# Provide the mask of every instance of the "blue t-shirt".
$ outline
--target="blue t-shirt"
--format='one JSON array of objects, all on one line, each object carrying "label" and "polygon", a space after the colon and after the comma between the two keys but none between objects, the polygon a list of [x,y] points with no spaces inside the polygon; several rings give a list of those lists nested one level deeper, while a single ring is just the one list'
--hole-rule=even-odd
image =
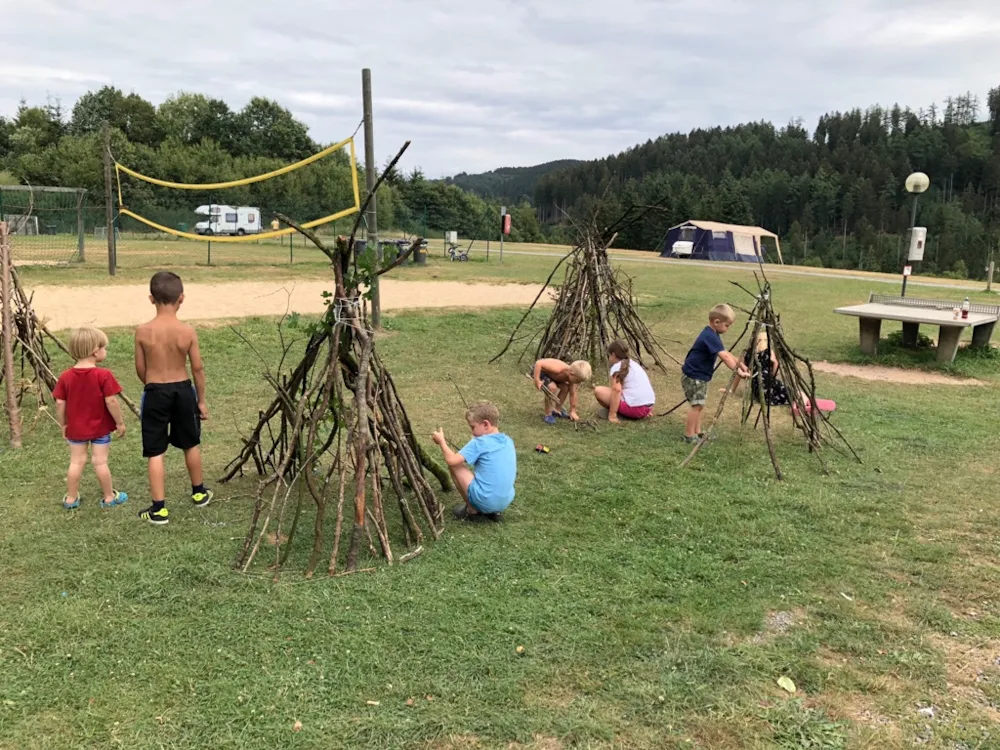
[{"label": "blue t-shirt", "polygon": [[515,447],[512,439],[504,433],[494,433],[473,438],[458,452],[475,470],[475,478],[469,488],[469,500],[480,511],[486,513],[499,513],[508,507],[515,497],[514,484],[517,472]]},{"label": "blue t-shirt", "polygon": [[712,380],[716,356],[721,352],[726,350],[719,333],[707,325],[698,336],[686,357],[682,370],[683,374],[690,378],[706,382]]}]

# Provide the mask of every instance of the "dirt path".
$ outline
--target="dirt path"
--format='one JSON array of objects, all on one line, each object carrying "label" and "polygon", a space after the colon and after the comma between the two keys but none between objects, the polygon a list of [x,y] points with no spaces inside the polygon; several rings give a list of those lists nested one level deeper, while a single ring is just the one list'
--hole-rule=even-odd
[{"label": "dirt path", "polygon": [[876,366],[861,366],[832,363],[822,361],[813,363],[814,371],[878,382],[888,382],[912,385],[943,385],[982,386],[987,384],[975,379],[952,377],[943,374],[914,370]]},{"label": "dirt path", "polygon": [[[308,314],[324,311],[322,292],[330,289],[329,281],[239,282],[215,284],[188,284],[180,318],[190,321],[280,315],[288,311]],[[134,326],[148,319],[153,311],[148,299],[148,288],[145,284],[109,287],[34,286],[34,306],[40,318],[47,319],[51,330],[63,330],[85,324],[101,327]],[[511,305],[529,305],[538,294],[540,286],[514,284],[500,285],[439,281],[425,282],[382,279],[380,286],[382,310],[417,308],[488,307]]]}]

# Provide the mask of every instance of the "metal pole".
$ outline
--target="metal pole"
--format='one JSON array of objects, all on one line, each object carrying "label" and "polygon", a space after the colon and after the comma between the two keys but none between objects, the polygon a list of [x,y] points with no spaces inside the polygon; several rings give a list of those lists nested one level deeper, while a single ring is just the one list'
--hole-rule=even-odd
[{"label": "metal pole", "polygon": [[86,190],[80,190],[77,194],[77,215],[78,251],[78,262],[85,263],[85,231],[83,213],[83,204]]},{"label": "metal pole", "polygon": [[105,184],[108,261],[109,276],[115,276],[117,263],[115,229],[114,202],[112,186],[112,159],[110,149],[111,138],[110,125],[108,121],[104,121],[103,125],[104,167]]},{"label": "metal pole", "polygon": [[[366,182],[368,193],[372,194],[376,181],[375,154],[373,134],[371,70],[365,67],[362,71],[362,88],[365,144]],[[376,200],[373,195],[368,203],[367,218],[367,230],[368,242],[374,243],[378,267],[382,265],[382,252],[378,240],[376,204]],[[379,277],[372,278],[371,295],[372,325],[374,329],[381,329]]]},{"label": "metal pole", "polygon": [[[207,265],[211,266],[211,234],[208,234],[209,238],[207,242]],[[214,228],[212,227],[213,205],[210,197],[209,212],[209,231],[214,233]]]},{"label": "metal pole", "polygon": [[[916,221],[918,202],[918,194],[914,193],[913,203],[911,212],[910,233],[909,241],[912,243],[913,231]],[[904,272],[902,285],[901,296],[905,298],[908,277]],[[908,248],[904,262],[904,266],[909,263],[909,250]]]}]

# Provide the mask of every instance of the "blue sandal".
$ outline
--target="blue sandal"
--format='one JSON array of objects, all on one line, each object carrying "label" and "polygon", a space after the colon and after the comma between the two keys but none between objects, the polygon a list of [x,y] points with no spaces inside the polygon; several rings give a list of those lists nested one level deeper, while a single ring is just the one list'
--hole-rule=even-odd
[{"label": "blue sandal", "polygon": [[64,510],[74,510],[80,508],[80,499],[79,494],[74,501],[70,502],[68,496],[64,496],[63,504]]},{"label": "blue sandal", "polygon": [[114,498],[109,502],[105,502],[103,499],[100,503],[101,508],[107,509],[121,505],[126,503],[128,499],[128,495],[123,492],[114,491]]}]

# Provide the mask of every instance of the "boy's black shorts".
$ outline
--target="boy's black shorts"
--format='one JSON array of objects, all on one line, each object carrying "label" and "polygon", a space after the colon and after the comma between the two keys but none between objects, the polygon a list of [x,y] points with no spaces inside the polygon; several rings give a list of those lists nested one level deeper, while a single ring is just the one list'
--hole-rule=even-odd
[{"label": "boy's black shorts", "polygon": [[197,447],[200,443],[201,422],[196,391],[190,381],[170,383],[152,383],[145,386],[140,407],[143,450],[143,456],[147,458],[163,455],[171,444],[182,451]]}]

